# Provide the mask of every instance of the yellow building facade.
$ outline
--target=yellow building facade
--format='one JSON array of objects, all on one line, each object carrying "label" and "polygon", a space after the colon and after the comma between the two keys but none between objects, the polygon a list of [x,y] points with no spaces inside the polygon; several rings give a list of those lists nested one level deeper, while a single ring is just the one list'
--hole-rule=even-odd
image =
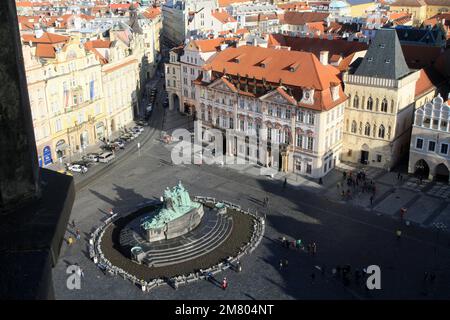
[{"label": "yellow building facade", "polygon": [[40,161],[44,166],[56,161],[70,161],[73,155],[84,152],[86,147],[95,143],[107,135],[106,118],[101,77],[101,66],[93,54],[86,51],[78,38],[71,38],[68,42],[56,50],[54,58],[48,58],[36,57],[36,48],[30,43],[24,44],[23,48],[30,98],[35,130],[37,137],[37,149]]}]

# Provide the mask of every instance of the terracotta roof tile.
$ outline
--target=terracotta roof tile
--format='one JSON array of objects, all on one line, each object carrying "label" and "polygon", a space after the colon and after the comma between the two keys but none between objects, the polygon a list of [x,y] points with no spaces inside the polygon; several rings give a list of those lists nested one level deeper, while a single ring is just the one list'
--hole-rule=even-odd
[{"label": "terracotta roof tile", "polygon": [[56,51],[53,45],[52,44],[42,43],[38,43],[36,47],[35,57],[46,58],[55,58],[55,51]]},{"label": "terracotta roof tile", "polygon": [[329,13],[313,12],[307,12],[287,11],[289,12],[285,12],[283,19],[283,23],[291,25],[305,25],[306,23],[317,22],[325,21],[328,16],[330,15]]},{"label": "terracotta roof tile", "polygon": [[23,41],[27,42],[40,43],[54,44],[67,42],[70,38],[71,37],[45,32],[44,32],[41,38],[36,38],[34,34],[23,34],[22,37]]},{"label": "terracotta roof tile", "polygon": [[237,48],[230,47],[210,58],[204,68],[213,72],[220,74],[224,72],[228,76],[238,77],[239,75],[248,79],[254,79],[258,81],[263,81],[280,86],[285,86],[292,89],[296,100],[300,100],[301,90],[305,88],[315,88],[315,101],[314,105],[304,105],[305,107],[320,110],[328,110],[346,99],[341,87],[339,90],[339,99],[335,102],[331,97],[331,86],[342,83],[338,76],[339,70],[331,65],[325,66],[320,63],[316,56],[311,53],[250,46],[241,46]]},{"label": "terracotta roof tile", "polygon": [[233,22],[237,22],[237,20],[236,20],[225,11],[215,11],[211,13],[211,15],[222,23],[224,24],[226,23]]}]

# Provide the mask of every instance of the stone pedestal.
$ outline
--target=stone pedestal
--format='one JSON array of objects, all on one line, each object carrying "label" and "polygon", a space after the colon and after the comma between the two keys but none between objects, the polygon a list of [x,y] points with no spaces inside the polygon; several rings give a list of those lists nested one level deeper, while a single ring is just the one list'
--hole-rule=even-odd
[{"label": "stone pedestal", "polygon": [[162,240],[166,240],[178,237],[187,233],[194,229],[200,223],[204,213],[203,206],[202,204],[199,208],[192,209],[192,210],[180,217],[171,221],[164,226],[160,228],[150,229],[146,231],[146,237],[149,242],[157,241]]}]

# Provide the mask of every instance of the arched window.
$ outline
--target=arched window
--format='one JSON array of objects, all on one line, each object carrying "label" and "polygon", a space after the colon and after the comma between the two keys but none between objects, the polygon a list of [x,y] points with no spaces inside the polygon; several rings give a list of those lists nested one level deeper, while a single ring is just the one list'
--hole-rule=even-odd
[{"label": "arched window", "polygon": [[380,138],[384,138],[385,134],[385,129],[383,125],[380,125],[378,132],[378,137]]},{"label": "arched window", "polygon": [[366,136],[370,136],[370,124],[368,123],[366,123],[364,131],[364,133]]},{"label": "arched window", "polygon": [[384,98],[381,104],[381,112],[387,112],[388,104],[387,100]]},{"label": "arched window", "polygon": [[353,101],[353,107],[355,108],[359,108],[359,98],[356,94]]},{"label": "arched window", "polygon": [[370,112],[373,108],[373,100],[370,96],[367,101],[367,110],[370,110]]},{"label": "arched window", "polygon": [[353,121],[351,127],[351,131],[352,133],[356,133],[357,129],[357,125],[356,121]]}]

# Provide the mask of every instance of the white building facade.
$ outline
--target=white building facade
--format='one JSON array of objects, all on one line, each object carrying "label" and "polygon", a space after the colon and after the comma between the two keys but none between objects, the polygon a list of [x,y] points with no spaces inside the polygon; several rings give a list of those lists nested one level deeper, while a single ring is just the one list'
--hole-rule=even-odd
[{"label": "white building facade", "polygon": [[450,157],[450,112],[449,101],[444,101],[443,97],[437,96],[432,101],[427,103],[416,110],[414,120],[411,139],[409,158],[408,172],[413,173],[424,179],[436,179],[448,183],[449,179]]}]

